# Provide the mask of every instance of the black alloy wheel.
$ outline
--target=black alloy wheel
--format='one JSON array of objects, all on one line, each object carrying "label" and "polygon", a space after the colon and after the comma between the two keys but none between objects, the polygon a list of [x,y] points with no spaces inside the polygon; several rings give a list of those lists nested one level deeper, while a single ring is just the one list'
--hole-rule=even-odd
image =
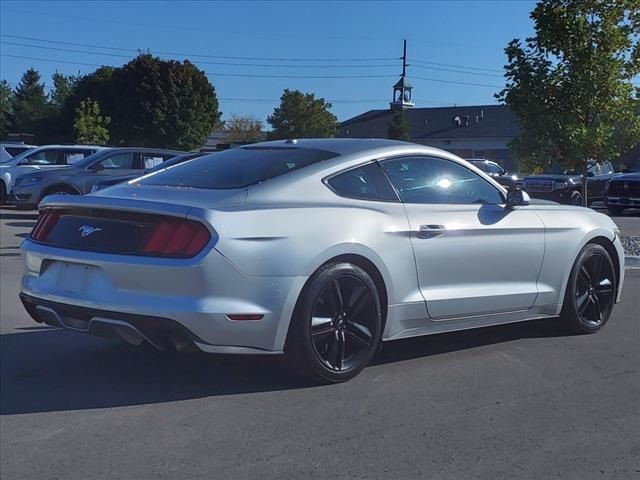
[{"label": "black alloy wheel", "polygon": [[376,313],[374,308],[373,294],[364,282],[358,276],[344,276],[337,277],[324,287],[323,291],[317,298],[312,312],[311,325],[311,333],[314,350],[326,367],[335,371],[343,371],[354,367],[360,364],[372,346],[374,325]]},{"label": "black alloy wheel", "polygon": [[287,343],[287,352],[291,358],[292,366],[306,377],[325,383],[335,383],[347,380],[355,376],[369,363],[380,342],[382,319],[380,303],[376,285],[368,274],[360,267],[347,263],[336,263],[324,266],[311,277],[303,292],[296,308]]},{"label": "black alloy wheel", "polygon": [[597,244],[587,244],[580,253],[572,270],[569,282],[561,316],[570,323],[574,331],[578,333],[594,333],[604,326],[610,317],[615,301],[617,281],[615,268],[611,257],[605,248]]}]

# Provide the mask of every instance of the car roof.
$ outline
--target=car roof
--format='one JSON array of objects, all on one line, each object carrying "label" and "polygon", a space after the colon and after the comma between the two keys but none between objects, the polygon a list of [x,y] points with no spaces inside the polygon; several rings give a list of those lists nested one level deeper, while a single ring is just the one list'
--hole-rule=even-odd
[{"label": "car roof", "polygon": [[302,148],[323,150],[328,151],[344,156],[379,148],[403,146],[416,145],[412,143],[395,140],[373,138],[367,139],[357,138],[320,138],[298,139],[291,139],[261,142],[248,145],[238,148],[266,148],[270,147],[277,148]]}]

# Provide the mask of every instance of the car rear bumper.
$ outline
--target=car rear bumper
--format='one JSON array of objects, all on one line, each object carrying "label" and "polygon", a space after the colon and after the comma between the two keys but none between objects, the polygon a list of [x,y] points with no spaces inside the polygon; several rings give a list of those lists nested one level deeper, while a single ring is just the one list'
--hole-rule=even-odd
[{"label": "car rear bumper", "polygon": [[604,198],[606,204],[612,206],[616,206],[628,208],[640,208],[640,198],[631,197],[613,196],[608,196]]},{"label": "car rear bumper", "polygon": [[[248,276],[238,271],[232,263],[213,248],[191,259],[171,259],[104,254],[49,247],[25,239],[22,246],[24,272],[21,288],[21,299],[35,320],[89,333],[102,332],[135,343],[141,338],[159,348],[188,349],[194,347],[207,352],[224,353],[278,353],[283,351],[290,318],[306,277],[280,276],[276,277]],[[228,314],[262,314],[261,320],[230,320]]]}]

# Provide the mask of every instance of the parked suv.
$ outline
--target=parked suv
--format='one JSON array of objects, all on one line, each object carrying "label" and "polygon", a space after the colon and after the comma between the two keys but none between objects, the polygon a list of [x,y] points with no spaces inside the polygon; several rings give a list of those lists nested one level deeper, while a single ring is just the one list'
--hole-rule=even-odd
[{"label": "parked suv", "polygon": [[483,171],[507,188],[514,186],[520,182],[517,175],[506,171],[498,163],[484,159],[476,159],[472,158],[466,160]]},{"label": "parked suv", "polygon": [[607,185],[605,193],[605,202],[610,213],[615,214],[620,214],[627,208],[636,208],[640,209],[640,158],[634,166],[623,174],[614,176]]},{"label": "parked suv", "polygon": [[36,172],[23,175],[17,179],[11,192],[10,202],[26,208],[35,207],[45,196],[53,194],[84,194],[89,193],[96,182],[109,177],[129,174],[138,176],[143,174],[144,170],[155,166],[170,158],[174,157],[182,152],[161,149],[126,147],[124,148],[112,148],[105,151],[101,151],[82,160],[67,168],[54,170]]},{"label": "parked suv", "polygon": [[[556,164],[551,164],[544,169],[543,173],[526,176],[523,183],[524,188],[531,197],[554,201],[559,203],[577,205],[582,205],[583,201],[581,190],[582,186],[582,176],[580,172],[575,170],[568,170]],[[604,199],[604,193],[607,182],[615,175],[611,162],[597,162],[593,161],[588,163],[587,178],[587,199],[589,203]]]},{"label": "parked suv", "polygon": [[0,163],[4,163],[16,156],[32,148],[36,147],[32,145],[27,145],[22,142],[4,142],[0,144]]},{"label": "parked suv", "polygon": [[56,169],[66,167],[98,151],[107,148],[105,147],[84,145],[47,145],[27,150],[20,154],[5,162],[0,164],[0,203],[5,203],[16,179],[22,175],[35,171],[45,171],[51,169]]}]

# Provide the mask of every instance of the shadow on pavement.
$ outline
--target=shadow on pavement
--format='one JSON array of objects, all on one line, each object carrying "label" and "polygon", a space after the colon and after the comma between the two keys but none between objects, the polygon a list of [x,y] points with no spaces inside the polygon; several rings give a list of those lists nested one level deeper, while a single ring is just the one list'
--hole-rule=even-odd
[{"label": "shadow on pavement", "polygon": [[38,211],[18,210],[11,207],[4,206],[0,208],[0,219],[19,220],[37,220],[38,216]]},{"label": "shadow on pavement", "polygon": [[[229,356],[217,356],[200,354],[168,354],[145,348],[135,348],[82,334],[50,328],[38,328],[29,331],[28,327],[20,332],[0,336],[0,414],[4,415],[112,407],[176,401],[214,396],[304,388],[310,386],[289,375],[281,357]],[[378,365],[526,338],[547,337],[565,335],[557,321],[546,320],[403,340],[387,343],[372,363]]]}]

